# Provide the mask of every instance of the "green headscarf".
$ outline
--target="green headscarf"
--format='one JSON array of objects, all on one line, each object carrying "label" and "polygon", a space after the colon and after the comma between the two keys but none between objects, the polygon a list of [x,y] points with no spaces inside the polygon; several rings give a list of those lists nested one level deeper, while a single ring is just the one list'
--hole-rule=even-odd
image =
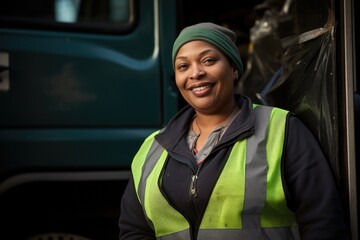
[{"label": "green headscarf", "polygon": [[172,56],[172,61],[174,68],[175,58],[181,46],[188,42],[195,40],[202,40],[207,42],[213,45],[223,52],[232,62],[234,64],[238,71],[239,76],[241,76],[243,72],[243,65],[241,59],[240,54],[236,45],[236,34],[229,29],[213,23],[209,22],[203,22],[205,23],[200,23],[184,28],[180,33],[173,45]]}]

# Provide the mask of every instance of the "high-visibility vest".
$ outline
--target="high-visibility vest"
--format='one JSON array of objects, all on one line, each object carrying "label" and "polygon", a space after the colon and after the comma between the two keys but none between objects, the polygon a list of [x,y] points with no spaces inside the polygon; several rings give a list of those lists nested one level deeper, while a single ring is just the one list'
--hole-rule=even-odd
[{"label": "high-visibility vest", "polygon": [[[213,190],[201,222],[197,238],[199,240],[223,239],[227,240],[238,239],[250,240],[259,239],[283,240],[300,239],[294,213],[287,208],[281,175],[281,163],[285,134],[287,111],[281,109],[264,106],[255,106],[255,130],[253,135],[246,139],[237,141],[233,147],[222,172]],[[132,169],[136,191],[143,208],[149,224],[154,230],[157,239],[166,240],[191,240],[189,224],[182,214],[173,208],[163,196],[158,186],[158,181],[168,153],[153,139],[158,130],[147,138],[134,158],[132,165]]]}]

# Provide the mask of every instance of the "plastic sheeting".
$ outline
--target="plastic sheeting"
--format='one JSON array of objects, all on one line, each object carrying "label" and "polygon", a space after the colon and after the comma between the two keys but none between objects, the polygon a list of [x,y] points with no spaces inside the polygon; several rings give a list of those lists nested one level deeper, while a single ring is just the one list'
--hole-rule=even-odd
[{"label": "plastic sheeting", "polygon": [[246,70],[239,82],[238,92],[243,95],[249,96],[254,102],[283,108],[293,112],[298,115],[318,139],[333,168],[336,178],[340,179],[339,158],[338,119],[337,112],[337,92],[335,60],[335,40],[334,36],[335,24],[333,4],[332,0],[287,0],[283,1],[269,0],[258,6],[259,10],[263,11],[262,18],[256,21],[255,25],[251,28],[249,54]]}]

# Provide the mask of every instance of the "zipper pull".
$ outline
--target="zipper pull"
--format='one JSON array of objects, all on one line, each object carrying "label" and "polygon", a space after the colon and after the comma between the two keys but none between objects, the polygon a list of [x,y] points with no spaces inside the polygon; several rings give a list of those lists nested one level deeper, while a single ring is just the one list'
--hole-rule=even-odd
[{"label": "zipper pull", "polygon": [[191,184],[190,187],[190,191],[193,196],[194,197],[196,198],[197,197],[196,182],[196,181],[198,177],[197,175],[193,175],[192,178]]}]

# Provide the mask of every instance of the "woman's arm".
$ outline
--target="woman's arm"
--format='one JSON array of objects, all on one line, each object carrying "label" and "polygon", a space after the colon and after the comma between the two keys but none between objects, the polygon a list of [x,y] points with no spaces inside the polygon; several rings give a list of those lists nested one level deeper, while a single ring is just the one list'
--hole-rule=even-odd
[{"label": "woman's arm", "polygon": [[314,239],[321,240],[350,240],[350,235],[346,224],[341,202],[333,173],[329,163],[325,157],[317,140],[308,128],[296,117],[290,116],[288,121],[286,141],[283,163],[283,176],[284,176],[288,207],[296,213],[296,217],[299,227],[301,239],[306,240]]}]

